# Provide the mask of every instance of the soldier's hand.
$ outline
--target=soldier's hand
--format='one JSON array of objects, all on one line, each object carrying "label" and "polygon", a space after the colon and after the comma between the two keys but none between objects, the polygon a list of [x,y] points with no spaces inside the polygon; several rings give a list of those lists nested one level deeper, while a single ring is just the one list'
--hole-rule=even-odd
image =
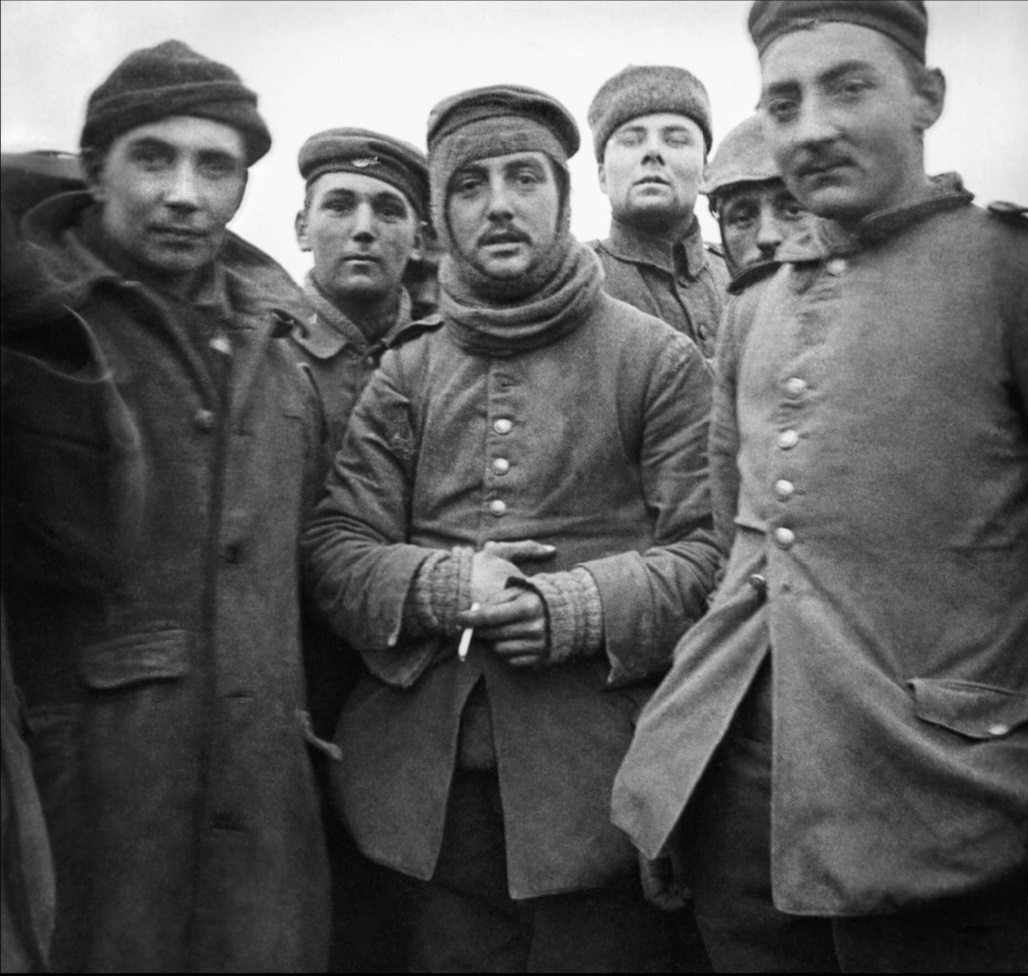
[{"label": "soldier's hand", "polygon": [[647,901],[663,911],[671,913],[683,910],[691,898],[689,891],[676,877],[675,867],[671,855],[663,854],[652,860],[639,853],[639,867],[643,893]]},{"label": "soldier's hand", "polygon": [[524,575],[515,563],[553,559],[556,551],[554,547],[529,540],[486,542],[484,548],[473,555],[471,585],[472,601],[481,604],[503,592],[507,586],[507,580],[512,577],[519,578]]},{"label": "soldier's hand", "polygon": [[473,627],[476,638],[490,645],[492,651],[513,667],[529,667],[543,663],[547,655],[547,634],[545,605],[541,597],[533,591],[519,587],[511,587],[483,602],[479,608],[459,614],[457,619],[461,627]]}]

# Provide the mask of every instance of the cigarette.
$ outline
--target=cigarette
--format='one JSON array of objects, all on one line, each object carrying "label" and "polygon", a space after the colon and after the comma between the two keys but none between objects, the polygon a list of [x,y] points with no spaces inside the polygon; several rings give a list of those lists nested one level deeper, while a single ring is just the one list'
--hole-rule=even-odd
[{"label": "cigarette", "polygon": [[[462,630],[458,646],[458,658],[463,664],[466,660],[474,630],[471,626]],[[477,611],[480,607],[480,603],[474,601],[470,608],[471,612]]]}]

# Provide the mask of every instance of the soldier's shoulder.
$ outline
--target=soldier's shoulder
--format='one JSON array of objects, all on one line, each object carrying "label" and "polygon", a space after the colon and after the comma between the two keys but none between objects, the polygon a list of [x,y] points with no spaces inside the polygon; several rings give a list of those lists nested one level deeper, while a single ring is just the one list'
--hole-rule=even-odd
[{"label": "soldier's shoulder", "polygon": [[1008,201],[993,201],[986,205],[985,210],[988,215],[1004,224],[1028,231],[1028,206]]}]

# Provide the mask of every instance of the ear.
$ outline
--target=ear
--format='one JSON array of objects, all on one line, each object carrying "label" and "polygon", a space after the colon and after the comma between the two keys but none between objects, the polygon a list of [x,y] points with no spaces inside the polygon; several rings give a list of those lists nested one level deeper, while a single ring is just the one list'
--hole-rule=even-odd
[{"label": "ear", "polygon": [[418,221],[415,230],[413,242],[410,254],[409,260],[420,261],[424,258],[425,244],[426,225],[424,221]]},{"label": "ear", "polygon": [[99,202],[104,202],[106,198],[106,192],[102,180],[102,175],[106,156],[98,156],[95,151],[88,149],[81,152],[80,161],[84,178],[94,199]]},{"label": "ear", "polygon": [[600,162],[598,165],[598,174],[599,186],[602,193],[609,195],[606,181],[605,168],[604,163]]},{"label": "ear", "polygon": [[937,68],[926,68],[919,77],[916,86],[917,107],[915,111],[915,127],[917,131],[923,133],[933,125],[941,115],[944,107],[946,91],[946,82],[943,73]]},{"label": "ear", "polygon": [[297,241],[302,252],[309,252],[311,248],[307,238],[308,230],[305,210],[301,210],[296,215],[294,225]]}]

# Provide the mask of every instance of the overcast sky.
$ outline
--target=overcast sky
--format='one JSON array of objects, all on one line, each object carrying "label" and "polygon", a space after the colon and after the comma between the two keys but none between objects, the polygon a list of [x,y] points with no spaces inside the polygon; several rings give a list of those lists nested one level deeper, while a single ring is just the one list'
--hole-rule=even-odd
[{"label": "overcast sky", "polygon": [[[117,0],[2,0],[2,147],[5,152],[40,148],[75,150],[88,95],[129,51],[175,37],[234,68],[257,94],[275,141],[270,154],[253,168],[247,196],[232,228],[272,254],[299,278],[310,262],[298,251],[291,226],[304,189],[296,168],[297,149],[308,135],[331,126],[354,125],[377,129],[423,146],[427,112],[440,98],[470,87],[505,82],[528,84],[557,96],[574,113],[583,132],[583,148],[573,162],[573,229],[582,240],[605,235],[610,213],[598,188],[585,115],[591,98],[605,79],[628,64],[681,64],[703,79],[712,97],[715,142],[753,110],[759,88],[758,61],[745,29],[749,1],[546,0],[481,2],[357,0],[314,2],[263,0],[124,2]],[[929,0],[929,62],[943,68],[949,83],[946,111],[928,137],[928,171],[959,170],[982,204],[994,199],[1028,201],[1028,3],[1019,0]]]}]

